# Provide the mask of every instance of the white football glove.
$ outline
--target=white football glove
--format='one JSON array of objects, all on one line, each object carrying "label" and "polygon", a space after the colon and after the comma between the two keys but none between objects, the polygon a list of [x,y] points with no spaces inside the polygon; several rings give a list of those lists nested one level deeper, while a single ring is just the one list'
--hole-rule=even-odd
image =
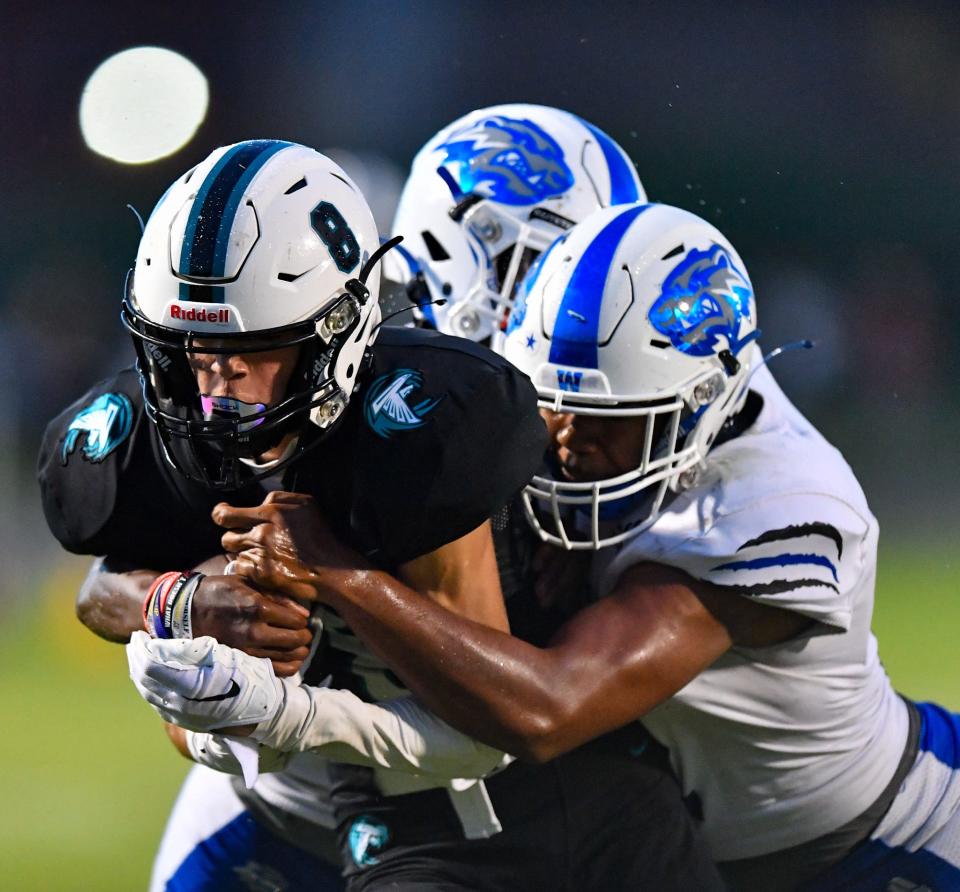
[{"label": "white football glove", "polygon": [[268,659],[252,657],[236,649],[219,643],[211,637],[192,639],[152,639],[144,632],[134,632],[126,648],[131,678],[141,695],[165,720],[190,730],[203,732],[243,725],[255,725],[273,718],[283,705],[283,688]]}]

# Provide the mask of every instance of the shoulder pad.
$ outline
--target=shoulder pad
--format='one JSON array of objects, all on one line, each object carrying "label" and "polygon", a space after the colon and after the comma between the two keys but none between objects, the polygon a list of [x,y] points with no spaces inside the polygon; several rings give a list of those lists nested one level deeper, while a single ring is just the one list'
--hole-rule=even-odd
[{"label": "shoulder pad", "polygon": [[64,547],[74,551],[83,551],[82,545],[94,536],[112,512],[119,469],[126,461],[143,419],[143,407],[138,374],[132,369],[126,369],[100,382],[51,421],[45,430],[38,460],[38,476],[45,515],[51,530]]},{"label": "shoulder pad", "polygon": [[872,516],[865,517],[840,499],[824,494],[802,493],[757,500],[732,512],[713,516],[705,527],[699,525],[691,510],[666,513],[648,530],[627,542],[612,568],[618,576],[630,565],[648,560],[676,567],[733,594],[809,616],[825,627],[843,631],[850,626],[854,593],[862,583],[865,561],[875,553],[877,532]]},{"label": "shoulder pad", "polygon": [[209,505],[194,506],[185,501],[160,454],[153,428],[144,411],[139,376],[132,367],[99,383],[50,422],[44,434],[38,462],[38,476],[44,513],[51,532],[66,549],[78,554],[110,555],[146,568],[187,568],[219,551],[219,532],[208,515],[216,496],[208,496]]},{"label": "shoulder pad", "polygon": [[[394,565],[427,553],[475,529],[506,503],[529,480],[541,462],[546,442],[545,428],[537,410],[536,393],[528,379],[503,358],[469,341],[415,329],[385,328],[375,346],[371,374],[354,395],[353,443],[347,460],[354,479],[350,499],[349,529],[355,543],[377,562]],[[324,462],[322,449],[312,465]]]}]

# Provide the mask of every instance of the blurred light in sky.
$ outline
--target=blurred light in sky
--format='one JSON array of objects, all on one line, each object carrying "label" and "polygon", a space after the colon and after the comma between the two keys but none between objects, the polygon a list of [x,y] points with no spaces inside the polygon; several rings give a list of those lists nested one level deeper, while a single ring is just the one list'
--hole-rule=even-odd
[{"label": "blurred light in sky", "polygon": [[206,77],[190,60],[173,51],[157,47],[136,47],[116,54],[101,63],[88,80],[81,96],[79,114],[81,130],[86,143],[93,151],[119,162],[134,164],[150,162],[174,153],[190,140],[205,117],[209,93]]}]

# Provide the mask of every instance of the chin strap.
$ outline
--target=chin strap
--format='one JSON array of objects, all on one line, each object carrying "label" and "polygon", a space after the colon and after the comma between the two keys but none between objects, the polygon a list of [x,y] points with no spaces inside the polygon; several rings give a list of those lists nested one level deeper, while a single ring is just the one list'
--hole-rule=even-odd
[{"label": "chin strap", "polygon": [[395,236],[378,247],[363,266],[358,277],[349,279],[345,284],[346,290],[363,306],[369,298],[370,294],[366,285],[366,281],[376,265],[388,251],[400,244],[404,236]]},{"label": "chin strap", "polygon": [[412,307],[405,307],[390,314],[382,319],[373,330],[374,332],[391,319],[397,316],[410,311],[413,307],[420,308],[433,305],[442,306],[448,302],[445,298],[441,298],[432,301],[416,302],[412,304]]},{"label": "chin strap", "polygon": [[398,235],[384,242],[371,256],[361,270],[359,277],[359,281],[363,284],[365,284],[374,267],[382,258],[386,253],[398,245],[403,241],[403,235]]}]

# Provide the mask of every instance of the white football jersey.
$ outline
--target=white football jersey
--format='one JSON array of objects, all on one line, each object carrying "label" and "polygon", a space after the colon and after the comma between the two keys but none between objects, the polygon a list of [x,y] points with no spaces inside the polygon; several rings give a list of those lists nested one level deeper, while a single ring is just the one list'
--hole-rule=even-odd
[{"label": "white football jersey", "polygon": [[748,858],[807,842],[844,825],[868,807],[890,782],[906,744],[908,721],[905,705],[893,690],[879,659],[870,626],[874,600],[878,527],[852,471],[843,458],[789,402],[767,369],[759,368],[750,385],[765,401],[756,422],[739,436],[713,449],[697,487],[678,495],[651,527],[617,549],[600,551],[594,569],[598,594],[610,594],[626,567],[647,561],[673,566],[738,596],[805,615],[817,621],[806,635],[783,644],[757,649],[735,647],[643,720],[652,734],[668,748],[686,795],[695,794],[702,805],[706,834],[716,860]]}]

